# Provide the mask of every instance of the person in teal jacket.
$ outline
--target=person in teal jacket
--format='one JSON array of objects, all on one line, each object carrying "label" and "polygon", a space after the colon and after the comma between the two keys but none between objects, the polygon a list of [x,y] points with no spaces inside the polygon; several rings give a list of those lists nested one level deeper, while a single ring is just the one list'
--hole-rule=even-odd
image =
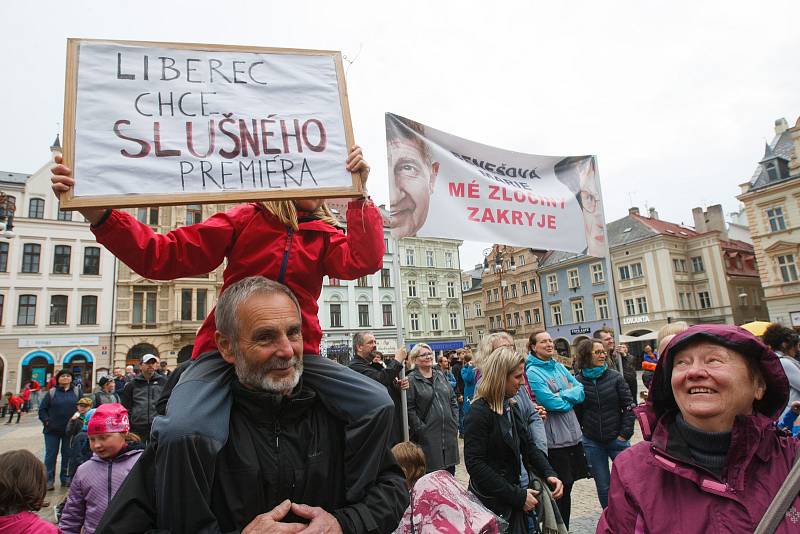
[{"label": "person in teal jacket", "polygon": [[543,328],[536,328],[531,335],[528,344],[529,353],[525,363],[526,375],[537,402],[547,410],[548,416],[545,423],[548,445],[548,459],[565,486],[563,496],[556,502],[566,527],[569,528],[569,523],[571,504],[571,489],[576,480],[589,477],[588,467],[582,445],[582,435],[577,417],[574,411],[574,406],[584,401],[584,389],[582,384],[576,380],[566,368],[555,360],[555,347],[550,335]]},{"label": "person in teal jacket", "polygon": [[468,412],[475,393],[476,383],[476,371],[472,361],[472,356],[468,354],[464,356],[464,363],[461,372],[461,376],[464,383],[463,404],[463,414],[465,418]]}]

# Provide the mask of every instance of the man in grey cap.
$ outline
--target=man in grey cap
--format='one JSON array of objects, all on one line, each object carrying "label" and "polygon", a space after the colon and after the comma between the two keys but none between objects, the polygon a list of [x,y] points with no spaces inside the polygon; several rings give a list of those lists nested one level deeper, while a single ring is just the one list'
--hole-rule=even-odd
[{"label": "man in grey cap", "polygon": [[131,431],[139,436],[144,443],[149,442],[150,431],[153,420],[156,415],[156,404],[167,381],[166,377],[155,372],[160,360],[155,354],[146,354],[142,356],[140,367],[141,373],[126,385],[120,396],[121,404],[129,411],[130,425]]}]

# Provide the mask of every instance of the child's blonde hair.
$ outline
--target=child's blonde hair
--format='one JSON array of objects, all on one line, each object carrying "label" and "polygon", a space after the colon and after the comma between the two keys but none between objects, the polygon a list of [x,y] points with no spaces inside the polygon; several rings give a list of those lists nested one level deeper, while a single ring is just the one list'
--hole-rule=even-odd
[{"label": "child's blonde hair", "polygon": [[426,459],[423,450],[416,444],[410,441],[407,441],[396,444],[391,450],[396,460],[405,474],[407,486],[410,490],[420,478],[426,474]]},{"label": "child's blonde hair", "polygon": [[[265,201],[261,203],[269,212],[276,216],[283,225],[290,227],[294,230],[298,230],[298,224],[297,209],[294,201],[288,200],[277,200],[275,201]],[[312,214],[316,218],[335,227],[341,226],[339,222],[327,206],[324,201]]]}]

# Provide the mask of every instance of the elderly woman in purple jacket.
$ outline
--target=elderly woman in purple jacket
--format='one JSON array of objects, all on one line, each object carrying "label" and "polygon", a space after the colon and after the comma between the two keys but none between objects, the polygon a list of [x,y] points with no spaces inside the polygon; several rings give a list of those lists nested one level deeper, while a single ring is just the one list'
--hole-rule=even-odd
[{"label": "elderly woman in purple jacket", "polygon": [[[597,533],[609,534],[640,533],[752,533],[792,467],[799,443],[779,433],[772,424],[785,405],[788,395],[788,382],[776,354],[746,330],[731,325],[695,325],[674,337],[663,351],[654,375],[647,404],[637,410],[645,440],[622,452],[613,464],[609,502],[597,527]],[[775,532],[781,534],[800,532],[800,497],[797,497]]]}]

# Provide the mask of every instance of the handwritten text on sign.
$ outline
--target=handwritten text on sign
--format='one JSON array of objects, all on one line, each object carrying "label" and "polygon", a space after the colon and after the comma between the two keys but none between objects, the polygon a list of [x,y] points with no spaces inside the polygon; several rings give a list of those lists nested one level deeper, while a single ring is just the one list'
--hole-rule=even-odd
[{"label": "handwritten text on sign", "polygon": [[352,177],[343,167],[348,152],[334,56],[303,54],[157,48],[117,44],[84,42],[80,44],[75,151],[76,196],[137,193],[160,194],[222,191],[296,189],[352,186]]}]

